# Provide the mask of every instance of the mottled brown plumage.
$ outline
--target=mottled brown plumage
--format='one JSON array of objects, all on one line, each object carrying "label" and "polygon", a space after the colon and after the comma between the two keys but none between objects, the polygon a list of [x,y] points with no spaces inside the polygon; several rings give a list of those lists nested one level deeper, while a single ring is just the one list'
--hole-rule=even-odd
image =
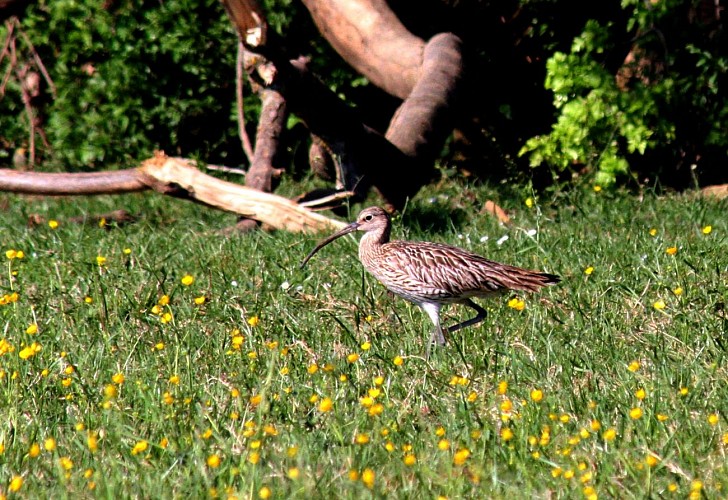
[{"label": "mottled brown plumage", "polygon": [[429,242],[401,241],[390,241],[391,219],[385,211],[377,206],[363,209],[355,221],[318,244],[302,262],[301,267],[320,249],[337,238],[357,230],[364,232],[359,244],[359,258],[366,270],[392,292],[416,304],[426,312],[435,325],[431,340],[441,345],[445,344],[445,337],[440,322],[440,308],[446,304],[463,304],[476,310],[478,316],[445,329],[449,333],[477,323],[485,318],[487,311],[470,299],[474,297],[484,297],[507,290],[535,291],[544,286],[558,283],[561,279],[555,275],[525,269],[496,262],[454,246]]}]

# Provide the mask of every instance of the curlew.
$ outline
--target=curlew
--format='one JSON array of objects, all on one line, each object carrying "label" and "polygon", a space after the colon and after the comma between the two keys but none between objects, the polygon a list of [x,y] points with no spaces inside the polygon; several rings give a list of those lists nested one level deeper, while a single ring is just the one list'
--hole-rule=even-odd
[{"label": "curlew", "polygon": [[[556,275],[530,270],[496,262],[460,248],[440,243],[417,241],[390,241],[391,221],[389,214],[380,207],[370,207],[361,211],[356,220],[319,243],[301,262],[301,269],[316,252],[339,237],[355,231],[363,231],[358,250],[359,258],[365,269],[394,294],[414,303],[427,313],[434,325],[430,343],[445,344],[445,332],[450,333],[478,323],[485,319],[487,311],[471,299],[475,297],[482,298],[508,290],[521,291],[536,291],[544,286],[558,283],[561,279]],[[440,317],[441,306],[449,304],[463,304],[478,312],[475,317],[445,329],[441,326]]]}]

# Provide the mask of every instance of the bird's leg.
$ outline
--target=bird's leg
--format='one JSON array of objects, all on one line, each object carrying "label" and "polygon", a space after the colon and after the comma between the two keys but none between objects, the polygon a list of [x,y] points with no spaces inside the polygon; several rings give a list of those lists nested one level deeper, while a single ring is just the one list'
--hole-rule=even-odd
[{"label": "bird's leg", "polygon": [[434,343],[441,346],[446,344],[446,340],[440,322],[440,304],[433,302],[425,302],[418,305],[427,313],[434,325],[434,328],[428,344],[427,354],[429,354],[429,346]]},{"label": "bird's leg", "polygon": [[479,313],[475,317],[447,328],[447,332],[450,333],[458,330],[478,323],[482,321],[486,318],[487,312],[486,310],[471,300],[469,299],[465,299],[459,303],[461,303],[474,309]]}]

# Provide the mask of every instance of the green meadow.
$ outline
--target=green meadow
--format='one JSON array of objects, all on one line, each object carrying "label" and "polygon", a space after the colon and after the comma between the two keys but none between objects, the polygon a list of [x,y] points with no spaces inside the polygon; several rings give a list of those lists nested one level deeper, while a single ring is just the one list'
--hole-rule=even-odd
[{"label": "green meadow", "polygon": [[[450,182],[417,196],[394,220],[393,238],[447,242],[507,263],[559,274],[564,281],[535,294],[498,296],[484,302],[489,314],[483,323],[454,333],[448,345],[424,356],[432,325],[420,309],[389,293],[357,263],[356,236],[341,239],[323,249],[301,270],[298,263],[325,234],[300,235],[283,232],[224,233],[236,216],[154,194],[62,199],[0,196],[0,498],[506,498],[725,498],[728,494],[728,203],[686,194],[623,193],[582,187],[554,194],[538,194]],[[70,218],[121,209],[136,215],[132,223],[74,222]],[[481,208],[491,198],[514,216],[506,227]],[[444,325],[468,318],[473,311],[459,306],[444,308]],[[366,205],[356,205],[347,220]]]}]

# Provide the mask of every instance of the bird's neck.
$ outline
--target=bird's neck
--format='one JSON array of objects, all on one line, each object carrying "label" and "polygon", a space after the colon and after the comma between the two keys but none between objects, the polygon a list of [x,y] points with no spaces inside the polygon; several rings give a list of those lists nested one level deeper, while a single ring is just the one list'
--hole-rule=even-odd
[{"label": "bird's neck", "polygon": [[377,230],[365,232],[359,243],[359,255],[362,260],[368,260],[368,257],[373,257],[377,254],[383,245],[389,242],[390,236],[390,228],[385,228]]}]

